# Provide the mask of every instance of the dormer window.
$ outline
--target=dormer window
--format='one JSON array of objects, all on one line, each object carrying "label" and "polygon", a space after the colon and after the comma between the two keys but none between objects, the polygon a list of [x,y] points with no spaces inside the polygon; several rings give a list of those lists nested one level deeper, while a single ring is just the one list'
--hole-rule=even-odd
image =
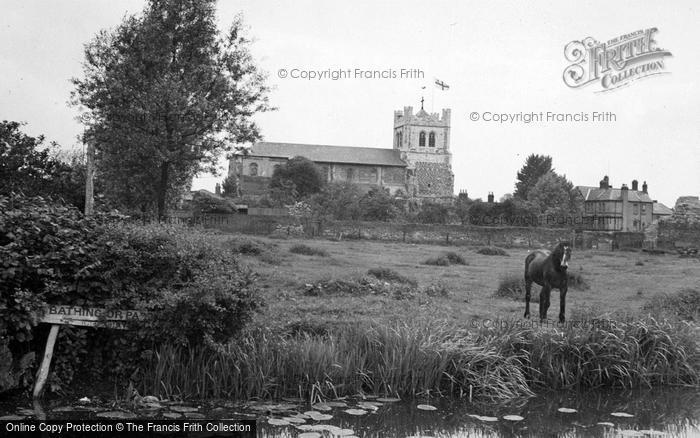
[{"label": "dormer window", "polygon": [[419,135],[419,147],[425,147],[426,141],[426,135],[425,131],[421,131]]},{"label": "dormer window", "polygon": [[429,137],[429,147],[435,147],[435,134],[434,132],[430,132]]}]

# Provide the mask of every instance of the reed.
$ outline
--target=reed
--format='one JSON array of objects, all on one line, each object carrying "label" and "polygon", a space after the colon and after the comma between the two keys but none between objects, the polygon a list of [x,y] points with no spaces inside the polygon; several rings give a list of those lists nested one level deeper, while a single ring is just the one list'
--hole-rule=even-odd
[{"label": "reed", "polygon": [[218,351],[163,345],[144,369],[143,392],[160,396],[203,399],[226,398],[243,399],[291,396],[310,399],[367,393],[407,397],[426,394],[456,397],[471,395],[476,399],[495,400],[530,394],[542,388],[605,387],[633,388],[667,384],[680,385],[698,385],[700,381],[700,348],[697,341],[698,327],[690,323],[673,323],[649,317],[630,321],[609,321],[587,326],[569,326],[562,328],[523,327],[520,320],[506,321],[496,327],[485,329],[467,329],[433,321],[416,321],[385,324],[340,326],[323,334],[303,332],[285,335],[264,329],[249,330],[239,339]]}]

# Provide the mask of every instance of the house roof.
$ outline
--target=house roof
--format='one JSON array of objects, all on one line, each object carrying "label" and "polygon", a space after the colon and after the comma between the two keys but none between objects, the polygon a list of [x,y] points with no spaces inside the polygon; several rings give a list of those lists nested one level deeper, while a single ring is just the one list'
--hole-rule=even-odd
[{"label": "house roof", "polygon": [[295,156],[303,156],[315,162],[377,165],[406,167],[406,163],[400,158],[400,151],[393,149],[386,149],[363,147],[341,146],[270,142],[258,142],[253,145],[249,153],[250,156],[277,158],[291,158]]},{"label": "house roof", "polygon": [[655,215],[671,215],[673,214],[673,210],[661,203],[657,202],[653,204],[652,213]]},{"label": "house roof", "polygon": [[[607,188],[607,189],[589,186],[575,186],[581,193],[585,201],[622,201],[621,193],[621,189],[617,188]],[[653,201],[648,194],[643,192],[629,189],[628,192],[628,198],[630,202],[641,202],[652,203]]]}]

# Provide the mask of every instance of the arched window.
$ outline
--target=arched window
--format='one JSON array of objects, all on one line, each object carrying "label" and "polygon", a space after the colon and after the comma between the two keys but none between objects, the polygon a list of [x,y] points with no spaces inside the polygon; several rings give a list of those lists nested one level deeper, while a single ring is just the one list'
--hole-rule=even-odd
[{"label": "arched window", "polygon": [[397,148],[401,146],[400,137],[400,132],[397,131],[395,136],[396,138],[396,146]]},{"label": "arched window", "polygon": [[429,147],[435,147],[435,134],[434,132],[430,132],[429,137]]},{"label": "arched window", "polygon": [[419,147],[425,147],[426,139],[426,133],[423,131],[421,131],[419,135]]},{"label": "arched window", "polygon": [[252,176],[257,176],[258,174],[258,164],[256,163],[250,163],[249,166],[249,175]]}]

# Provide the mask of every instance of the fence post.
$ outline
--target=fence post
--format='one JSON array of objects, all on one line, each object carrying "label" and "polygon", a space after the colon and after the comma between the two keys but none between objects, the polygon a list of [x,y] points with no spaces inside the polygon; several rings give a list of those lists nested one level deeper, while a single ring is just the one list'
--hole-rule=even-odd
[{"label": "fence post", "polygon": [[449,233],[446,233],[446,244],[449,245]]}]

